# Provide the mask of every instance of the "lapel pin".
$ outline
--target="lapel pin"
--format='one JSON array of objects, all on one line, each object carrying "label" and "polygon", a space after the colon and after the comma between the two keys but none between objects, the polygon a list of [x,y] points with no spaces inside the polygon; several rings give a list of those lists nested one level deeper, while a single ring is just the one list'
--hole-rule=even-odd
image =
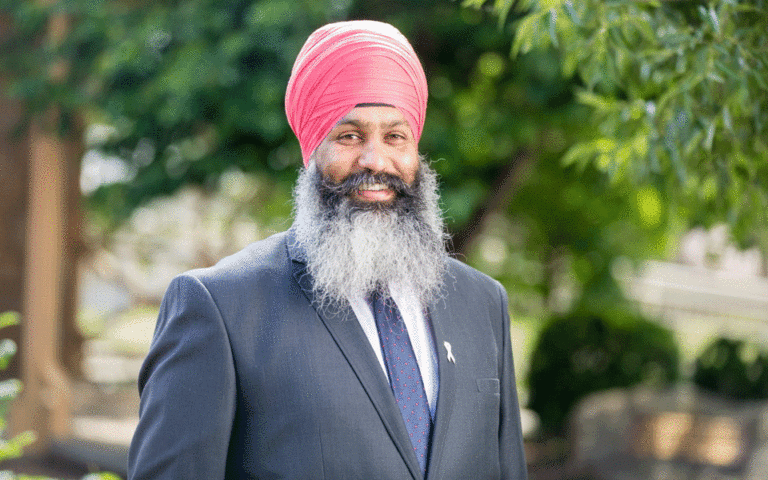
[{"label": "lapel pin", "polygon": [[455,365],[455,358],[452,352],[452,347],[451,345],[448,341],[444,341],[444,346],[447,352],[446,356],[448,361],[454,363]]}]

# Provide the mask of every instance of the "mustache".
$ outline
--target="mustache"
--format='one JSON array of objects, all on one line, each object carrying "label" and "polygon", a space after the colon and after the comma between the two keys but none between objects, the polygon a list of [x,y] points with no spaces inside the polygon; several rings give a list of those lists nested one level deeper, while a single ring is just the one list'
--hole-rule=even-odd
[{"label": "mustache", "polygon": [[[413,183],[409,184],[396,175],[384,173],[373,173],[369,171],[361,171],[349,175],[340,182],[336,183],[318,172],[320,197],[324,205],[335,211],[346,200],[350,201],[350,213],[360,210],[390,210],[394,209],[404,214],[412,211],[419,201],[419,191],[420,177],[418,173]],[[376,203],[366,204],[353,201],[352,195],[364,185],[380,183],[395,192],[395,198],[392,204],[380,204]]]},{"label": "mustache", "polygon": [[417,194],[418,188],[418,180],[413,182],[413,184],[409,184],[404,181],[398,176],[386,173],[374,173],[367,171],[361,171],[349,175],[340,182],[336,183],[325,177],[322,178],[322,187],[329,193],[341,196],[347,196],[351,195],[360,189],[363,185],[370,184],[382,184],[394,191],[397,196],[413,197]]}]

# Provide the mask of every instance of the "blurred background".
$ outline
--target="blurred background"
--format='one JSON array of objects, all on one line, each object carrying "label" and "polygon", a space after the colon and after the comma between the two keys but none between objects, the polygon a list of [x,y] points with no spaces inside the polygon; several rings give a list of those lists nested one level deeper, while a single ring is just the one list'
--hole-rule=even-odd
[{"label": "blurred background", "polygon": [[501,281],[509,293],[516,366],[531,479],[758,479],[768,474],[768,283],[768,6],[764,0],[687,1],[331,0],[0,0],[0,307],[1,427],[0,469],[72,479],[105,469],[124,476],[127,447],[138,417],[137,373],[152,337],[159,302],[173,275],[208,264],[291,225],[292,189],[301,161],[299,146],[284,117],[283,97],[293,60],[310,31],[330,21],[364,18],[392,22],[410,39],[426,70],[431,95],[421,147],[440,176],[442,199],[454,255]]}]

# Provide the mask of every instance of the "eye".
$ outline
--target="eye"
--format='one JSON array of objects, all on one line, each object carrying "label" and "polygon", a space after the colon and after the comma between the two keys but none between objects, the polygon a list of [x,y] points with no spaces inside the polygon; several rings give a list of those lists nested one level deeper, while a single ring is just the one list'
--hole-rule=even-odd
[{"label": "eye", "polygon": [[336,136],[336,140],[344,144],[350,144],[358,142],[362,140],[362,136],[358,132],[352,131],[349,131],[340,133]]},{"label": "eye", "polygon": [[397,143],[406,141],[408,139],[407,135],[401,132],[391,132],[387,134],[386,138],[391,142]]}]

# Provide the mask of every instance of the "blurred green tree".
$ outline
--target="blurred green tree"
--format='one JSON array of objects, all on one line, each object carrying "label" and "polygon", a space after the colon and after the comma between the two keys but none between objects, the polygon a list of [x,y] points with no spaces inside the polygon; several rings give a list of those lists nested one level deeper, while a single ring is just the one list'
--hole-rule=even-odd
[{"label": "blurred green tree", "polygon": [[708,225],[727,221],[736,239],[743,244],[759,244],[768,253],[768,233],[765,211],[768,204],[768,26],[768,4],[764,0],[675,2],[651,0],[623,2],[552,0],[543,1],[465,0],[463,4],[494,10],[503,25],[509,21],[515,30],[512,57],[536,51],[556,51],[562,75],[578,82],[576,93],[579,103],[589,108],[591,121],[596,126],[569,148],[562,162],[582,166],[590,164],[609,175],[612,181],[655,189],[670,201],[661,206],[691,223]]},{"label": "blurred green tree", "polygon": [[[294,57],[309,33],[321,24],[341,19],[368,18],[392,22],[412,41],[424,64],[430,84],[430,106],[421,148],[428,153],[441,177],[444,204],[455,252],[501,279],[514,293],[515,310],[537,316],[551,306],[553,294],[569,289],[576,292],[557,306],[564,310],[577,303],[612,303],[620,295],[612,274],[615,257],[666,253],[667,217],[677,218],[667,199],[669,191],[656,182],[638,192],[605,179],[605,165],[574,160],[564,169],[560,159],[588,138],[613,135],[598,123],[590,127],[591,107],[575,100],[574,89],[582,83],[576,75],[561,75],[561,55],[553,49],[522,49],[515,22],[497,24],[494,14],[445,1],[267,0],[207,0],[171,1],[61,0],[48,5],[0,0],[2,11],[12,19],[15,30],[2,45],[2,72],[13,80],[9,93],[26,100],[30,116],[58,105],[62,134],[78,123],[91,124],[87,147],[103,156],[116,156],[124,165],[129,179],[101,186],[89,194],[86,201],[107,225],[118,225],[140,204],[190,183],[214,187],[228,169],[237,168],[261,177],[270,184],[253,207],[255,217],[288,216],[290,193],[301,155],[283,114],[283,93]],[[72,22],[68,34],[60,45],[47,44],[42,34],[51,17],[64,11]],[[47,72],[60,62],[67,66],[54,83]],[[512,47],[520,53],[510,59]]]}]

